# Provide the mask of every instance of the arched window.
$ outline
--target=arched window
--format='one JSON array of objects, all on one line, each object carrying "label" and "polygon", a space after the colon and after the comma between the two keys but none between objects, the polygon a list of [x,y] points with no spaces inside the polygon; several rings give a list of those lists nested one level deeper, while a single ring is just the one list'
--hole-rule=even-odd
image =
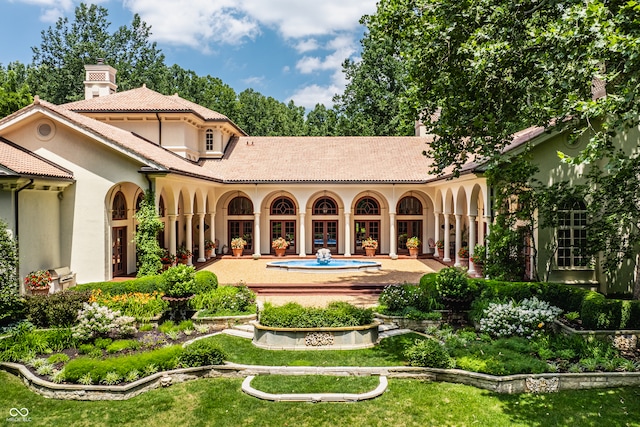
[{"label": "arched window", "polygon": [[557,257],[557,263],[559,268],[575,268],[588,266],[589,260],[585,252],[586,246],[586,238],[587,212],[585,203],[580,200],[573,200],[563,204],[558,211],[558,217],[557,240],[558,244]]},{"label": "arched window", "polygon": [[238,196],[231,200],[228,207],[228,215],[253,215],[253,206],[251,201],[246,197],[242,196]]},{"label": "arched window", "polygon": [[356,215],[379,215],[380,211],[378,201],[370,197],[364,197],[357,202],[356,207]]},{"label": "arched window", "polygon": [[127,219],[127,209],[126,200],[124,194],[120,191],[118,191],[115,196],[113,200],[112,207],[112,220],[120,220]]},{"label": "arched window", "polygon": [[135,208],[136,214],[140,209],[141,205],[144,199],[144,193],[139,193],[137,198],[136,200],[136,204]]},{"label": "arched window", "polygon": [[205,133],[205,147],[206,151],[210,151],[214,150],[214,135],[213,130],[209,129],[207,129]]},{"label": "arched window", "polygon": [[318,215],[337,215],[338,211],[336,202],[332,199],[328,197],[324,197],[317,199],[313,206],[313,214]]},{"label": "arched window", "polygon": [[159,217],[165,217],[166,213],[166,210],[164,200],[162,196],[161,196],[159,200],[158,211]]},{"label": "arched window", "polygon": [[272,204],[270,210],[272,215],[295,215],[295,206],[292,200],[287,197],[282,196],[275,199]]},{"label": "arched window", "polygon": [[418,198],[411,196],[403,197],[398,204],[398,215],[422,215],[422,204]]}]

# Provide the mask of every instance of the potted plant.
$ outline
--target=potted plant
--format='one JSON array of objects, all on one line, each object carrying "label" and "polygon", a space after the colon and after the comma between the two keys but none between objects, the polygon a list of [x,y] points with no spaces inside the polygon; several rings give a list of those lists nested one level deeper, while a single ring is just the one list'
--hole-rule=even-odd
[{"label": "potted plant", "polygon": [[362,246],[365,250],[367,256],[374,256],[376,251],[378,247],[378,241],[370,236],[368,237],[362,241]]},{"label": "potted plant", "polygon": [[177,249],[176,254],[177,261],[181,264],[187,264],[189,259],[192,255],[192,252],[185,247],[186,246],[182,246]]},{"label": "potted plant", "polygon": [[204,243],[205,243],[205,256],[208,260],[214,256],[214,250],[216,247],[216,243],[208,239],[206,239]]},{"label": "potted plant", "polygon": [[194,266],[179,265],[170,268],[162,274],[163,282],[162,290],[164,294],[161,298],[169,302],[170,309],[169,316],[171,320],[181,320],[187,317],[188,302],[194,295],[196,289],[195,270]]},{"label": "potted plant", "polygon": [[282,237],[278,237],[272,241],[272,248],[275,250],[276,256],[280,257],[284,256],[286,249],[289,245],[288,241]]},{"label": "potted plant", "polygon": [[420,243],[421,243],[418,237],[414,236],[407,239],[406,246],[409,250],[410,257],[417,258],[419,250]]},{"label": "potted plant", "polygon": [[484,265],[486,261],[486,249],[484,245],[478,244],[474,246],[474,254],[470,258],[471,262],[473,262],[476,272],[476,277],[484,277],[483,273]]},{"label": "potted plant", "polygon": [[163,253],[161,257],[161,261],[163,268],[163,270],[166,270],[172,266],[175,265],[176,261],[176,255],[170,253],[168,249],[163,249]]},{"label": "potted plant", "polygon": [[467,246],[463,246],[459,249],[458,254],[461,265],[468,267],[469,259],[469,250]]},{"label": "potted plant", "polygon": [[29,289],[32,294],[37,295],[45,295],[49,293],[50,288],[50,284],[52,280],[50,272],[47,270],[39,270],[30,272],[24,279],[25,286]]},{"label": "potted plant", "polygon": [[231,240],[231,246],[233,254],[235,257],[239,257],[242,255],[244,248],[247,244],[246,240],[245,240],[241,237],[236,237]]}]

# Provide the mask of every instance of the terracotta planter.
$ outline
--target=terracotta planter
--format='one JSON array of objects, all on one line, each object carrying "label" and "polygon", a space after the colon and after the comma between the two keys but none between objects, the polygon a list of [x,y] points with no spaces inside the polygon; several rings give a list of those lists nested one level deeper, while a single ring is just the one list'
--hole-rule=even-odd
[{"label": "terracotta planter", "polygon": [[469,266],[469,258],[460,258],[460,265],[464,268],[468,268]]},{"label": "terracotta planter", "polygon": [[475,270],[476,270],[475,277],[480,278],[484,278],[483,264],[474,264]]},{"label": "terracotta planter", "polygon": [[234,257],[241,257],[243,253],[243,248],[232,248],[232,252]]},{"label": "terracotta planter", "polygon": [[410,257],[415,258],[417,258],[419,250],[418,248],[407,248],[409,249],[409,253]]},{"label": "terracotta planter", "polygon": [[209,259],[212,258],[213,254],[213,249],[206,249],[205,252],[205,258]]},{"label": "terracotta planter", "polygon": [[178,262],[180,264],[186,265],[188,262],[188,258],[184,258],[186,259],[179,259]]},{"label": "terracotta planter", "polygon": [[32,295],[48,295],[49,293],[50,287],[48,286],[45,288],[31,288],[29,289]]},{"label": "terracotta planter", "polygon": [[365,250],[366,256],[371,257],[375,256],[376,250],[375,248],[371,248],[367,247]]},{"label": "terracotta planter", "polygon": [[286,248],[275,248],[275,255],[278,257],[284,257],[285,255]]}]

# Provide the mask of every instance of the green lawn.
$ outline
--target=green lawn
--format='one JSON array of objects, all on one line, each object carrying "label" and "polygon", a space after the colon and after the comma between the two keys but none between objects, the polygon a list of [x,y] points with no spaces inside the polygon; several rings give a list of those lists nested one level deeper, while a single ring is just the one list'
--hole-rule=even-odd
[{"label": "green lawn", "polygon": [[496,395],[486,391],[463,385],[423,382],[416,380],[390,380],[388,391],[378,398],[358,403],[303,403],[262,401],[244,394],[240,389],[242,379],[202,379],[148,392],[126,401],[90,402],[52,400],[33,393],[24,386],[19,378],[0,371],[1,394],[0,399],[1,425],[17,425],[5,420],[12,408],[28,408],[32,426],[181,426],[350,426],[605,426],[640,426],[640,388],[585,391],[569,391],[546,395]]}]

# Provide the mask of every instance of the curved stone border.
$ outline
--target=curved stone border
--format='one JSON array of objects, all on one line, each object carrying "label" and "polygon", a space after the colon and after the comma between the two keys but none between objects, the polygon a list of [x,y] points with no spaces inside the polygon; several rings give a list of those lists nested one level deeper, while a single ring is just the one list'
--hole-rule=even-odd
[{"label": "curved stone border", "polygon": [[263,400],[276,401],[284,401],[307,402],[315,403],[320,402],[354,402],[372,399],[377,397],[384,393],[388,385],[388,379],[384,376],[379,376],[379,385],[373,390],[361,394],[345,393],[321,393],[277,394],[267,393],[256,389],[251,386],[251,381],[256,377],[252,375],[245,378],[242,384],[242,391],[249,395]]},{"label": "curved stone border", "polygon": [[221,325],[225,326],[229,328],[237,324],[245,324],[257,319],[257,314],[230,316],[198,317],[199,310],[190,318],[194,321],[201,323],[217,325]]},{"label": "curved stone border", "polygon": [[557,320],[554,320],[554,325],[562,332],[566,334],[573,334],[583,336],[608,336],[613,337],[623,335],[637,335],[640,339],[640,330],[577,330],[568,326]]},{"label": "curved stone border", "polygon": [[369,348],[374,347],[378,339],[378,328],[382,322],[375,320],[369,325],[346,327],[289,328],[263,326],[257,322],[250,322],[254,326],[253,345],[259,348],[271,350],[348,350]]}]

